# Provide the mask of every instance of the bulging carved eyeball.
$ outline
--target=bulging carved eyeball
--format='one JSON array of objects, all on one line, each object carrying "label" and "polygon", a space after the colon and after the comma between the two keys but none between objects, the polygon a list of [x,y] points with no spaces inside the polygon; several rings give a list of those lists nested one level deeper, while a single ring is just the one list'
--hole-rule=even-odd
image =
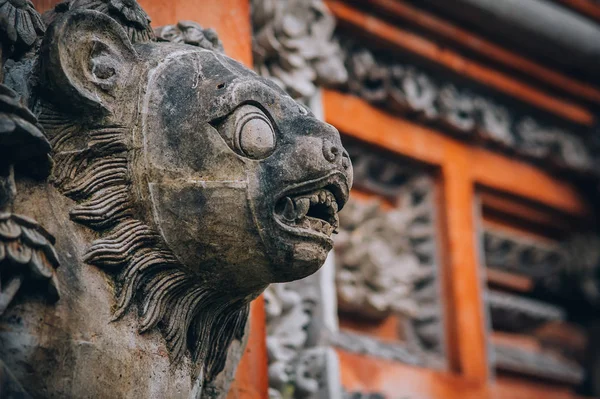
[{"label": "bulging carved eyeball", "polygon": [[244,104],[236,109],[220,123],[216,126],[221,135],[233,151],[242,156],[253,159],[263,159],[269,156],[273,152],[276,147],[276,137],[275,130],[271,121],[265,113],[258,107],[248,104]]}]

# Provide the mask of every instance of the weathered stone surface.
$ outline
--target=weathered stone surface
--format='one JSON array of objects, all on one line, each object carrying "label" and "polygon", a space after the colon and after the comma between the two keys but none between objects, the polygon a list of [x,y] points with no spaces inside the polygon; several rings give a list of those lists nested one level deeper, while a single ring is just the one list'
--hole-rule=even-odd
[{"label": "weathered stone surface", "polygon": [[[335,129],[322,122],[275,85],[219,52],[218,39],[192,23],[178,24],[184,43],[156,42],[146,14],[133,0],[75,0],[62,3],[44,17],[49,26],[37,30],[33,51],[11,55],[10,82],[36,114],[40,129],[11,130],[3,137],[19,137],[11,153],[26,154],[29,164],[39,167],[38,153],[46,157],[51,143],[54,164],[49,185],[18,174],[3,196],[14,210],[1,221],[0,248],[12,248],[14,242],[32,242],[32,255],[54,253],[52,236],[56,237],[57,259],[50,258],[40,273],[61,284],[62,296],[55,304],[17,295],[0,318],[0,357],[15,379],[34,397],[223,397],[243,351],[249,303],[271,283],[289,281],[308,276],[319,269],[333,245],[331,234],[337,226],[337,211],[345,205],[352,182],[352,166]],[[30,118],[26,111],[0,114],[2,126]],[[7,251],[6,259],[23,263],[29,252],[17,256]],[[25,163],[19,157],[9,172]],[[160,39],[166,40],[164,30],[158,30]],[[31,215],[31,221],[15,214]]]}]

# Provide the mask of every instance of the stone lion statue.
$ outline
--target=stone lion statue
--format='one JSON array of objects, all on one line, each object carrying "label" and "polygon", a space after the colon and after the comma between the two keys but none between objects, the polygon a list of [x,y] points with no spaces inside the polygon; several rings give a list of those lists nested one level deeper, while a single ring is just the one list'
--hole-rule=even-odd
[{"label": "stone lion statue", "polygon": [[[13,127],[11,146],[0,149],[5,181],[0,221],[0,305],[0,361],[7,378],[0,390],[38,397],[150,398],[223,397],[243,349],[249,305],[270,283],[297,280],[318,271],[332,247],[331,235],[338,226],[338,212],[346,203],[352,182],[352,166],[335,128],[316,119],[313,114],[276,86],[214,48],[157,41],[144,11],[132,0],[74,0],[62,3],[41,19],[28,1],[1,0],[2,23],[10,33],[3,42],[4,82],[14,107],[0,108],[0,129],[26,111],[30,136]],[[24,136],[38,139],[45,163],[27,155],[34,148]],[[25,173],[41,164],[46,165],[47,174]],[[55,293],[53,301],[47,299],[48,284]],[[11,293],[4,288],[17,280]]]}]

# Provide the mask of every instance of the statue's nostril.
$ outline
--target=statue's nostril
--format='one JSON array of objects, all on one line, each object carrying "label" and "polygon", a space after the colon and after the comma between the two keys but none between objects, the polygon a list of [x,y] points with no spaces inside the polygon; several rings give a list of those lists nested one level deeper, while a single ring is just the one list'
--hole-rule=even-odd
[{"label": "statue's nostril", "polygon": [[323,154],[326,160],[332,163],[336,161],[340,152],[340,148],[335,145],[328,140],[324,140],[323,143]]}]

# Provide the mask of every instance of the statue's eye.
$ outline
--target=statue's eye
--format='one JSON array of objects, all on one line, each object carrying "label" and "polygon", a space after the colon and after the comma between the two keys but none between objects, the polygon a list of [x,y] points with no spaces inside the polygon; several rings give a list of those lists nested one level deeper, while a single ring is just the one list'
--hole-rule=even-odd
[{"label": "statue's eye", "polygon": [[223,137],[234,151],[243,156],[254,159],[261,159],[265,158],[271,154],[275,148],[276,142],[275,131],[270,120],[261,109],[252,105],[246,104],[239,107],[222,122],[217,125],[217,128]]}]

